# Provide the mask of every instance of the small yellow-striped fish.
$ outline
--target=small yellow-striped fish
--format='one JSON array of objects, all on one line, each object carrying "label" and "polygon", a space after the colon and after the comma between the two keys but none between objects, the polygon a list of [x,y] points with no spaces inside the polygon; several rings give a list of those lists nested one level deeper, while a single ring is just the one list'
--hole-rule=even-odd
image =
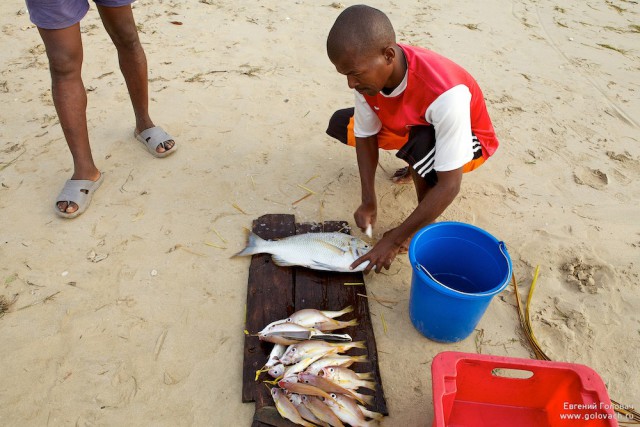
[{"label": "small yellow-striped fish", "polygon": [[293,404],[283,393],[281,389],[275,387],[271,389],[271,394],[275,403],[277,409],[281,416],[297,424],[302,425],[306,427],[314,427],[314,424],[308,422],[303,419]]}]

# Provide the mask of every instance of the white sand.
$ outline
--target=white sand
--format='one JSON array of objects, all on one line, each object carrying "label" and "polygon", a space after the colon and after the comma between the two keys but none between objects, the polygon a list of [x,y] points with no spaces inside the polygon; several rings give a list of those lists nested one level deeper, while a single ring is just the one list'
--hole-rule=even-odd
[{"label": "white sand", "polygon": [[[20,0],[0,2],[2,37],[0,62],[0,295],[18,300],[0,322],[0,424],[9,426],[78,425],[228,426],[250,425],[254,407],[240,402],[243,337],[248,260],[228,258],[244,244],[243,228],[264,213],[294,213],[299,221],[350,220],[359,200],[359,183],[355,153],[323,134],[332,111],[352,104],[352,95],[325,55],[326,34],[340,10],[325,2],[161,1],[141,0],[134,6],[150,66],[152,118],[175,136],[181,150],[169,159],[154,159],[132,138],[133,116],[115,54],[93,6],[83,23],[85,51],[84,77],[89,99],[88,118],[95,160],[106,177],[89,210],[75,221],[60,220],[52,212],[55,197],[73,169],[50,96],[50,82],[43,45]],[[520,285],[527,290],[536,265],[542,267],[533,304],[533,326],[544,349],[555,360],[587,364],[602,376],[613,399],[639,410],[640,382],[639,204],[640,192],[638,5],[634,2],[552,2],[460,1],[444,6],[409,0],[398,3],[372,1],[390,15],[400,41],[431,48],[465,66],[481,83],[502,146],[481,169],[464,177],[462,193],[441,219],[470,222],[506,241]],[[405,255],[385,274],[367,276],[367,289],[378,297],[400,301],[393,310],[371,303],[383,380],[390,413],[383,426],[430,426],[432,414],[430,361],[439,351],[454,350],[532,358],[519,327],[511,288],[494,300],[472,336],[457,345],[441,345],[423,338],[411,325],[408,312],[411,269]],[[392,185],[382,170],[378,173],[379,219],[374,238],[402,221],[415,205],[413,187]],[[382,154],[380,163],[388,173],[402,165],[391,152]],[[293,206],[306,192],[296,184],[305,184],[318,193]],[[381,314],[389,327],[384,333]]]}]

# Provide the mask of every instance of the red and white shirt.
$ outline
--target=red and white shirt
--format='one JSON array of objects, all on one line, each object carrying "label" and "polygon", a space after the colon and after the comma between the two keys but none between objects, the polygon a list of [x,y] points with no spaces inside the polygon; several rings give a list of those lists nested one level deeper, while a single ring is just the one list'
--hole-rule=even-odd
[{"label": "red and white shirt", "polygon": [[461,167],[473,158],[472,131],[482,146],[482,155],[486,159],[495,152],[499,144],[488,113],[482,92],[475,80],[467,71],[447,58],[426,49],[404,45],[399,45],[404,52],[407,63],[407,70],[401,83],[388,96],[381,92],[374,96],[363,95],[355,91],[354,133],[356,137],[367,137],[377,134],[383,127],[400,136],[406,136],[412,126],[434,125],[436,139],[434,169],[438,171],[449,171]]}]

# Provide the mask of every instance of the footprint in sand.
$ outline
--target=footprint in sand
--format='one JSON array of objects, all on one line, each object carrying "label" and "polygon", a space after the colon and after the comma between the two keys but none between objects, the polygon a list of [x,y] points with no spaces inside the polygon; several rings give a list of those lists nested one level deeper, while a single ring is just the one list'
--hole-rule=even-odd
[{"label": "footprint in sand", "polygon": [[640,160],[634,159],[630,153],[626,151],[623,153],[616,153],[612,151],[607,151],[606,154],[622,171],[618,170],[617,168],[613,170],[613,177],[624,185],[627,185],[635,180],[633,178],[628,175],[634,176],[640,173]]},{"label": "footprint in sand", "polygon": [[[584,307],[579,302],[573,301],[568,301],[555,297],[553,300],[553,305],[555,309],[555,315],[557,320],[563,323],[569,330],[591,337],[595,334],[589,317],[585,312]],[[560,325],[557,322],[556,325]]]},{"label": "footprint in sand", "polygon": [[587,185],[597,190],[601,190],[605,188],[609,182],[607,174],[597,169],[592,169],[584,167],[574,170],[574,180],[577,184],[582,185]]},{"label": "footprint in sand", "polygon": [[610,287],[613,282],[614,275],[612,269],[604,265],[593,264],[580,258],[576,258],[562,265],[562,270],[566,272],[566,282],[572,287],[576,287],[580,292],[594,294],[598,293],[599,290],[605,287]]}]

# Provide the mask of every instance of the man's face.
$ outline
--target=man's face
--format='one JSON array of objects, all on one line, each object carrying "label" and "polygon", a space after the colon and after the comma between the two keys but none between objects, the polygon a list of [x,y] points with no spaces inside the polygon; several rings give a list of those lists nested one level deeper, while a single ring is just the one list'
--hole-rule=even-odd
[{"label": "man's face", "polygon": [[346,53],[340,56],[334,63],[337,71],[346,76],[349,88],[354,89],[362,94],[374,96],[382,90],[387,82],[393,71],[393,60],[381,52],[377,54],[361,55],[354,55]]}]

